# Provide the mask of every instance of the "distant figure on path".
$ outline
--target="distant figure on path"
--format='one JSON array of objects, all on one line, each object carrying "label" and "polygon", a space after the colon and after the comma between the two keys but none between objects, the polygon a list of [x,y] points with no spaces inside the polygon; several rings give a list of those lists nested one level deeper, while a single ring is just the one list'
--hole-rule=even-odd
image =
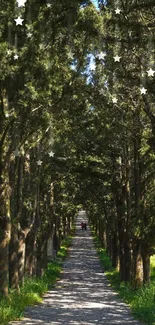
[{"label": "distant figure on path", "polygon": [[86,231],[87,229],[87,224],[85,222],[83,226]]},{"label": "distant figure on path", "polygon": [[81,222],[81,226],[82,230],[86,230],[87,228],[87,226],[85,222]]}]

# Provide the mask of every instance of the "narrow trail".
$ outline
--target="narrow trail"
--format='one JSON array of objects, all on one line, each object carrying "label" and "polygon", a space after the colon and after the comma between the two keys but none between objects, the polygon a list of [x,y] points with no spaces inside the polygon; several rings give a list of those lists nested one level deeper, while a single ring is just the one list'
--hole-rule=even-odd
[{"label": "narrow trail", "polygon": [[48,292],[44,297],[44,302],[36,306],[28,307],[25,313],[25,318],[21,321],[13,322],[10,324],[23,325],[37,325],[41,324],[48,325],[80,325],[78,324],[91,325],[95,324],[100,325],[115,325],[119,324],[124,325],[141,325],[138,321],[134,320],[128,307],[119,299],[117,294],[111,289],[104,274],[95,250],[92,237],[90,233],[89,226],[86,231],[81,229],[80,225],[81,221],[86,220],[85,216],[80,213],[79,214],[76,221],[76,235],[70,249],[69,255],[64,264],[64,269],[62,277],[60,281],[58,281],[54,289]]}]

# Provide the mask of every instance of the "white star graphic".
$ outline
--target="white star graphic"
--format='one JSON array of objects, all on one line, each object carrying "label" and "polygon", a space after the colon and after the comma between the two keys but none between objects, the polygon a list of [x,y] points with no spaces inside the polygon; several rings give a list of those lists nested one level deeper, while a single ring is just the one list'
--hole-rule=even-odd
[{"label": "white star graphic", "polygon": [[68,54],[68,58],[71,59],[73,59],[73,53],[70,51]]},{"label": "white star graphic", "polygon": [[16,148],[14,152],[13,152],[15,157],[21,156],[20,155],[20,151],[17,149]]},{"label": "white star graphic", "polygon": [[105,58],[106,54],[105,52],[101,52],[101,53],[97,55],[98,59],[100,59],[100,60]]},{"label": "white star graphic", "polygon": [[149,77],[150,76],[154,76],[155,70],[154,70],[151,68],[147,71]]},{"label": "white star graphic", "polygon": [[7,55],[11,55],[12,53],[12,52],[9,48],[7,51]]},{"label": "white star graphic", "polygon": [[16,23],[16,25],[22,25],[24,19],[23,19],[19,17],[15,19],[14,19]]},{"label": "white star graphic", "polygon": [[53,157],[54,156],[54,152],[50,151],[52,152],[49,152],[49,157]]},{"label": "white star graphic", "polygon": [[118,100],[115,96],[114,98],[113,96],[112,101],[115,105],[116,104]]},{"label": "white star graphic", "polygon": [[140,89],[141,94],[146,94],[147,90],[147,89],[143,87],[141,88]]},{"label": "white star graphic", "polygon": [[121,11],[118,7],[115,11],[116,14],[120,14]]},{"label": "white star graphic", "polygon": [[104,95],[104,89],[100,89],[99,91],[100,95]]},{"label": "white star graphic", "polygon": [[120,62],[121,57],[117,55],[113,57],[115,62]]},{"label": "white star graphic", "polygon": [[40,160],[38,160],[37,163],[38,166],[41,166],[43,162]]},{"label": "white star graphic", "polygon": [[20,6],[24,6],[26,2],[26,0],[17,0],[19,8]]},{"label": "white star graphic", "polygon": [[28,32],[27,35],[28,38],[31,38],[33,34],[30,32]]},{"label": "white star graphic", "polygon": [[15,61],[16,60],[20,57],[16,54],[14,56]]}]

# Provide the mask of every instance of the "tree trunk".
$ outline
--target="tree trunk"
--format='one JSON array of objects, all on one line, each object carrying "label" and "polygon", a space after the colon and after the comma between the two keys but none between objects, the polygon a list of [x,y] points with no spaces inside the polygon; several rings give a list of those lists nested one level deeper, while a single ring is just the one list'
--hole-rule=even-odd
[{"label": "tree trunk", "polygon": [[114,268],[118,268],[119,255],[118,252],[118,237],[117,232],[113,232],[112,239],[112,265]]},{"label": "tree trunk", "polygon": [[127,282],[125,283],[130,282],[131,278],[131,253],[130,240],[128,236],[128,234],[126,234],[126,236],[124,244],[124,281]]},{"label": "tree trunk", "polygon": [[142,253],[143,269],[143,283],[145,284],[149,284],[150,280],[150,253],[149,248],[147,244],[143,244],[142,247]]},{"label": "tree trunk", "polygon": [[[119,157],[119,167],[118,169],[118,164],[116,161],[115,157],[113,157],[113,165],[114,173],[112,185],[112,191],[114,196],[117,216],[116,220],[118,236],[118,241],[119,261],[120,281],[125,281],[127,277],[126,275],[126,271],[125,262],[126,264],[125,256],[125,240],[129,240],[126,234],[127,225],[126,208],[127,210],[126,201],[126,171],[124,167],[125,166],[125,158]],[[118,170],[119,174],[119,179],[117,179],[116,174],[116,170]],[[127,243],[126,243],[127,246],[129,244]]]},{"label": "tree trunk", "polygon": [[10,192],[11,194],[9,183],[8,170],[6,165],[5,168],[2,168],[2,164],[0,160],[0,294],[7,296],[8,294],[8,289],[9,261],[9,245],[11,234],[11,230],[10,209]]},{"label": "tree trunk", "polygon": [[131,192],[130,188],[131,172],[131,167],[130,146],[126,145],[125,147],[126,159],[126,173],[125,190],[126,210],[126,230],[124,246],[125,256],[125,282],[130,282],[131,278],[131,240],[132,236],[131,229]]},{"label": "tree trunk", "polygon": [[[141,193],[141,159],[140,155],[141,141],[140,131],[139,124],[140,126],[139,117],[139,108],[137,108],[134,115],[135,131],[136,129],[133,140],[134,150],[134,196],[135,200],[134,205],[134,217],[133,221],[135,224],[135,230],[138,225],[140,219],[141,221],[143,212],[141,208],[141,198],[142,200]],[[135,236],[133,239],[133,258],[132,265],[133,263],[132,272],[132,282],[134,287],[136,287],[142,284],[143,282],[143,270],[142,266],[141,245],[141,240],[140,236]]]},{"label": "tree trunk", "polygon": [[143,282],[144,284],[148,284],[150,281],[150,256],[146,253],[147,254],[143,253],[142,260],[143,258]]},{"label": "tree trunk", "polygon": [[9,246],[9,279],[10,287],[13,289],[17,289],[15,290],[19,291],[19,281],[18,264],[18,229],[16,224],[12,224],[11,231],[11,238]]},{"label": "tree trunk", "polygon": [[142,285],[143,281],[143,271],[142,262],[141,251],[141,247],[140,242],[137,241],[137,238],[133,246],[132,266],[132,284],[133,288],[136,288]]},{"label": "tree trunk", "polygon": [[59,240],[56,230],[53,236],[53,249],[55,250],[56,254],[59,248]]},{"label": "tree trunk", "polygon": [[71,228],[73,224],[73,221],[71,217],[69,216],[71,215],[68,215],[66,221],[66,235],[69,235],[70,233]]},{"label": "tree trunk", "polygon": [[12,224],[11,229],[11,238],[9,246],[9,282],[11,289],[15,289],[19,292],[20,291],[19,286],[18,262],[18,227],[16,217],[17,212],[16,203],[15,191],[16,189],[16,170],[18,165],[18,161],[16,157],[16,160],[12,160],[10,163],[9,178],[10,185],[11,187],[10,206]]},{"label": "tree trunk", "polygon": [[62,220],[62,235],[64,238],[67,234],[67,230],[66,221],[66,217],[67,216],[63,215]]},{"label": "tree trunk", "polygon": [[47,266],[47,244],[48,236],[46,239],[41,238],[37,246],[37,261],[36,276],[38,277],[42,277],[44,274],[44,272]]},{"label": "tree trunk", "polygon": [[4,217],[0,216],[0,294],[5,295],[3,296],[8,296],[8,288],[9,276],[8,278],[9,272],[9,246],[11,230],[11,224],[9,216]]},{"label": "tree trunk", "polygon": [[100,218],[99,221],[99,239],[102,246],[103,248],[103,240],[104,228],[104,224],[103,219]]},{"label": "tree trunk", "polygon": [[102,247],[106,249],[107,249],[107,242],[106,231],[104,231],[103,236],[103,242]]},{"label": "tree trunk", "polygon": [[119,242],[119,255],[120,269],[119,268],[120,274],[120,281],[124,281],[125,279],[125,261],[124,246],[121,240],[119,240],[120,244]]},{"label": "tree trunk", "polygon": [[32,229],[29,233],[26,239],[26,245],[25,262],[25,273],[27,277],[33,277],[31,276],[36,275],[36,258],[35,253],[36,241],[36,237],[34,229]]},{"label": "tree trunk", "polygon": [[106,251],[107,255],[111,258],[112,254],[112,242],[111,235],[110,231],[107,230],[106,239],[107,237],[107,246]]},{"label": "tree trunk", "polygon": [[25,244],[26,244],[25,251],[25,272],[28,277],[30,277],[34,275],[36,275],[36,270],[37,264],[36,259],[37,261],[36,254],[37,250],[36,246],[36,242],[37,232],[40,227],[41,222],[40,219],[40,214],[39,207],[40,209],[39,196],[38,198],[39,193],[38,190],[39,192],[38,186],[33,190],[37,192],[36,193],[34,196],[34,205],[32,217],[31,224],[29,228],[29,231],[27,232]]},{"label": "tree trunk", "polygon": [[21,229],[19,229],[19,240],[18,251],[18,255],[19,269],[18,267],[19,275],[19,282],[22,286],[24,284],[24,280],[25,266],[25,243],[26,235],[25,231],[24,231]]},{"label": "tree trunk", "polygon": [[124,201],[124,196],[123,198],[122,194],[117,194],[116,201],[117,221],[118,227],[118,228],[119,250],[119,263],[120,279],[121,281],[125,281],[126,276],[125,273],[125,252],[124,248],[125,238],[125,215],[124,206],[125,202]]}]

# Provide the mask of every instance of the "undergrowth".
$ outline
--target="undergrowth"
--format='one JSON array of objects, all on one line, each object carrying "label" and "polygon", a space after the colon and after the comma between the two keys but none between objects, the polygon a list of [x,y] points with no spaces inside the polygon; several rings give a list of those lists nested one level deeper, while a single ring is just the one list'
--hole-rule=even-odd
[{"label": "undergrowth", "polygon": [[50,288],[55,284],[56,280],[60,278],[60,274],[62,269],[62,264],[67,254],[69,245],[70,247],[72,237],[70,236],[63,240],[62,244],[55,260],[48,263],[48,267],[43,277],[39,278],[35,277],[30,279],[26,279],[23,287],[20,288],[20,293],[17,293],[17,291],[10,290],[8,298],[0,298],[0,325],[4,325],[11,321],[21,319],[23,315],[25,307],[29,305],[33,305],[42,301],[43,294]]},{"label": "undergrowth", "polygon": [[93,236],[98,254],[105,273],[108,279],[110,284],[123,300],[129,305],[134,316],[141,321],[149,325],[155,325],[155,255],[151,259],[151,279],[150,284],[137,289],[133,289],[130,284],[125,284],[124,282],[120,282],[119,272],[115,269],[112,266],[110,259],[107,255],[105,249],[101,248],[101,246],[98,238],[95,235],[93,231]]}]

